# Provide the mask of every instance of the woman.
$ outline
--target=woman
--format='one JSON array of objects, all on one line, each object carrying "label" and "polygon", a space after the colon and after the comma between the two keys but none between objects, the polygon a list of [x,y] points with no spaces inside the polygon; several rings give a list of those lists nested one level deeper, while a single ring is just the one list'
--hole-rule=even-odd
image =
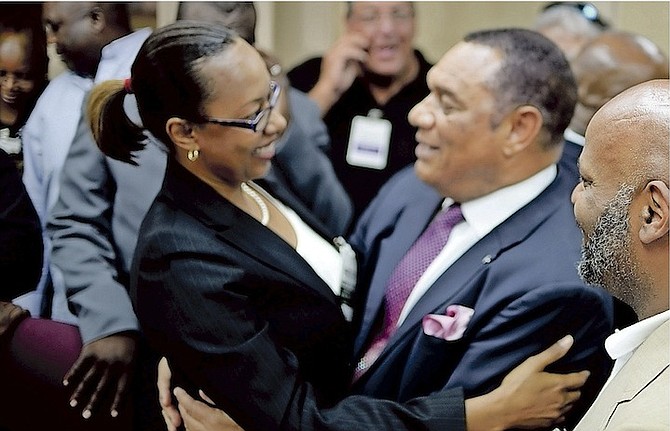
[{"label": "woman", "polygon": [[[47,75],[48,59],[46,49],[46,36],[38,14],[32,9],[22,10],[22,17],[14,13],[5,14],[5,5],[0,12],[3,16],[0,26],[0,148],[9,154],[21,171],[22,165],[22,149],[20,131],[32,110],[37,99],[47,84]],[[38,12],[40,6],[36,5]]]},{"label": "woman", "polygon": [[94,89],[88,108],[93,134],[101,149],[111,157],[133,163],[132,152],[142,148],[143,131],[126,118],[123,108],[125,92],[134,92],[143,126],[168,146],[170,153],[164,183],[141,228],[131,276],[131,296],[144,333],[156,349],[170,359],[176,384],[189,389],[201,388],[246,430],[303,429],[415,429],[418,422],[445,423],[445,417],[463,423],[463,401],[461,391],[447,392],[401,404],[358,396],[342,399],[351,379],[349,365],[351,339],[346,316],[349,312],[345,299],[350,295],[350,256],[343,242],[339,249],[317,229],[308,214],[298,214],[252,182],[267,173],[275,142],[285,127],[285,120],[273,108],[281,89],[271,79],[259,52],[225,28],[210,24],[182,21],[156,30],[137,55],[130,80],[104,83]]}]

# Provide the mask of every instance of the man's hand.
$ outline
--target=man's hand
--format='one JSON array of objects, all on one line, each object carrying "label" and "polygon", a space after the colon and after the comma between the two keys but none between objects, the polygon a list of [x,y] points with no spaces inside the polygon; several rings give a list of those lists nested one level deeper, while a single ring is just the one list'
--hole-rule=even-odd
[{"label": "man's hand", "polygon": [[[167,359],[163,357],[160,361],[158,367],[158,376],[157,385],[159,393],[159,400],[168,431],[176,431],[183,421],[185,428],[189,431],[244,431],[224,412],[194,399],[181,388],[175,388],[174,394],[178,402],[178,409],[173,403],[170,388],[172,374]],[[214,405],[212,401],[200,390],[200,396],[210,404]]]},{"label": "man's hand", "polygon": [[[184,424],[186,430],[191,431],[245,431],[236,423],[223,411],[193,398],[182,389],[178,387],[174,389],[174,394],[178,402],[179,408]],[[200,396],[209,403],[213,404],[211,400],[200,390]]]},{"label": "man's hand", "polygon": [[21,307],[10,302],[6,302],[0,301],[0,342],[11,339],[14,329],[22,320],[30,315],[29,311],[22,308]]},{"label": "man's hand", "polygon": [[75,388],[70,399],[70,407],[84,406],[81,415],[87,419],[99,408],[102,401],[108,399],[112,400],[109,412],[112,417],[118,416],[120,406],[124,400],[128,390],[134,364],[137,340],[132,334],[115,334],[86,344],[77,360],[64,377],[63,382],[64,386]]},{"label": "man's hand", "polygon": [[369,40],[363,35],[355,33],[347,33],[340,37],[330,49],[324,54],[319,78],[315,86],[310,90],[309,95],[320,107],[322,118],[330,109],[351,86],[356,77],[362,73],[362,66],[368,57]]},{"label": "man's hand", "polygon": [[500,386],[490,393],[476,398],[466,400],[466,422],[468,431],[491,430],[502,430],[510,428],[521,428],[526,429],[547,427],[564,421],[564,415],[579,398],[581,394],[579,390],[585,383],[590,373],[586,371],[562,375],[544,372],[546,367],[564,356],[575,341],[571,336],[566,336],[544,351],[529,358],[510,372],[503,380]]}]

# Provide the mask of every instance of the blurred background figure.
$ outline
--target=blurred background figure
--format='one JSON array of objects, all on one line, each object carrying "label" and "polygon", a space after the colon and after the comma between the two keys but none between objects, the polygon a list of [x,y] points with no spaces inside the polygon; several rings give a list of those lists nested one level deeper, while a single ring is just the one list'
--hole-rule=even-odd
[{"label": "blurred background figure", "polygon": [[[343,235],[353,220],[353,208],[351,200],[340,182],[326,153],[330,151],[330,141],[326,127],[321,119],[319,110],[315,103],[303,92],[291,87],[279,62],[272,54],[257,48],[265,61],[271,75],[283,88],[276,108],[288,122],[287,128],[277,143],[277,152],[266,176],[259,181],[261,185],[280,195],[294,207],[304,208],[315,216],[332,237]],[[251,45],[255,44],[256,18],[256,8],[252,2],[188,2],[180,2],[177,14],[177,20],[190,20],[219,23],[233,30]]]},{"label": "blurred background figure", "polygon": [[593,3],[579,2],[553,2],[546,5],[538,15],[533,25],[533,29],[539,32],[557,44],[570,63],[585,44],[609,27],[608,23],[603,20],[597,7]]},{"label": "blurred background figure", "polygon": [[46,48],[46,37],[41,21],[41,4],[25,4],[20,8],[5,3],[0,6],[0,149],[4,150],[15,162],[20,171],[23,166],[21,131],[38,97],[47,83],[48,58]]},{"label": "blurred background figure", "polygon": [[654,79],[660,79],[667,78],[669,72],[668,59],[658,46],[644,36],[620,31],[606,31],[585,45],[572,63],[573,72],[578,83],[578,102],[569,128],[579,134],[584,136],[588,123],[598,109],[615,96],[627,89],[640,83]]},{"label": "blurred background figure", "polygon": [[414,5],[410,2],[349,2],[347,8],[344,33],[322,57],[310,59],[291,70],[287,75],[293,86],[307,93],[319,106],[330,135],[332,144],[331,160],[341,182],[354,202],[355,220],[376,194],[383,183],[398,171],[416,160],[414,153],[416,129],[408,123],[407,116],[411,108],[427,95],[426,75],[431,65],[414,46],[416,22]]},{"label": "blurred background figure", "polygon": [[597,110],[615,96],[628,88],[643,82],[654,79],[667,78],[669,72],[668,59],[658,46],[644,36],[618,31],[610,30],[604,32],[586,44],[572,62],[571,67],[578,85],[578,99],[570,125],[564,134],[565,146],[560,166],[573,174],[575,185],[579,180],[579,173],[577,167],[577,160],[584,144],[584,135],[589,122]]}]

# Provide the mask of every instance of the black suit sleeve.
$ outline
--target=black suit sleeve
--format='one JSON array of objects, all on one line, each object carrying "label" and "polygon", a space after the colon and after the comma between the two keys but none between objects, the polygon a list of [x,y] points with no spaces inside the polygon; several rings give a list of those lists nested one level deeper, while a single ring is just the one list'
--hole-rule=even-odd
[{"label": "black suit sleeve", "polygon": [[4,151],[0,150],[0,273],[3,277],[2,288],[0,292],[0,301],[10,301],[19,295],[35,289],[41,275],[43,252],[43,246],[40,221],[21,179],[18,171],[13,161]]},{"label": "black suit sleeve", "polygon": [[174,375],[173,382],[189,390],[202,389],[247,431],[261,430],[312,431],[428,430],[453,431],[464,430],[464,400],[460,389],[448,391],[426,398],[415,399],[403,404],[357,396],[352,396],[326,408],[318,400],[313,387],[302,379],[296,355],[278,345],[270,325],[255,315],[249,304],[260,287],[251,280],[253,259],[246,257],[247,268],[243,269],[235,262],[237,250],[218,250],[209,254],[190,250],[206,248],[207,235],[200,236],[191,228],[188,235],[178,235],[176,226],[170,226],[172,231],[147,244],[140,241],[138,250],[150,257],[139,262],[139,279],[134,291],[136,308],[144,331],[162,353],[168,355]]}]

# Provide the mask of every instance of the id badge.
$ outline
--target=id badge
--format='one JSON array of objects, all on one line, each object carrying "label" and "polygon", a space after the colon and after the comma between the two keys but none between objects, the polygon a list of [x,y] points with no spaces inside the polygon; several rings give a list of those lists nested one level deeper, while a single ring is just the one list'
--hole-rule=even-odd
[{"label": "id badge", "polygon": [[368,116],[354,116],[352,123],[346,156],[346,160],[349,165],[370,168],[379,170],[384,169],[387,165],[390,142],[390,138],[392,127],[391,122],[385,119]]}]

